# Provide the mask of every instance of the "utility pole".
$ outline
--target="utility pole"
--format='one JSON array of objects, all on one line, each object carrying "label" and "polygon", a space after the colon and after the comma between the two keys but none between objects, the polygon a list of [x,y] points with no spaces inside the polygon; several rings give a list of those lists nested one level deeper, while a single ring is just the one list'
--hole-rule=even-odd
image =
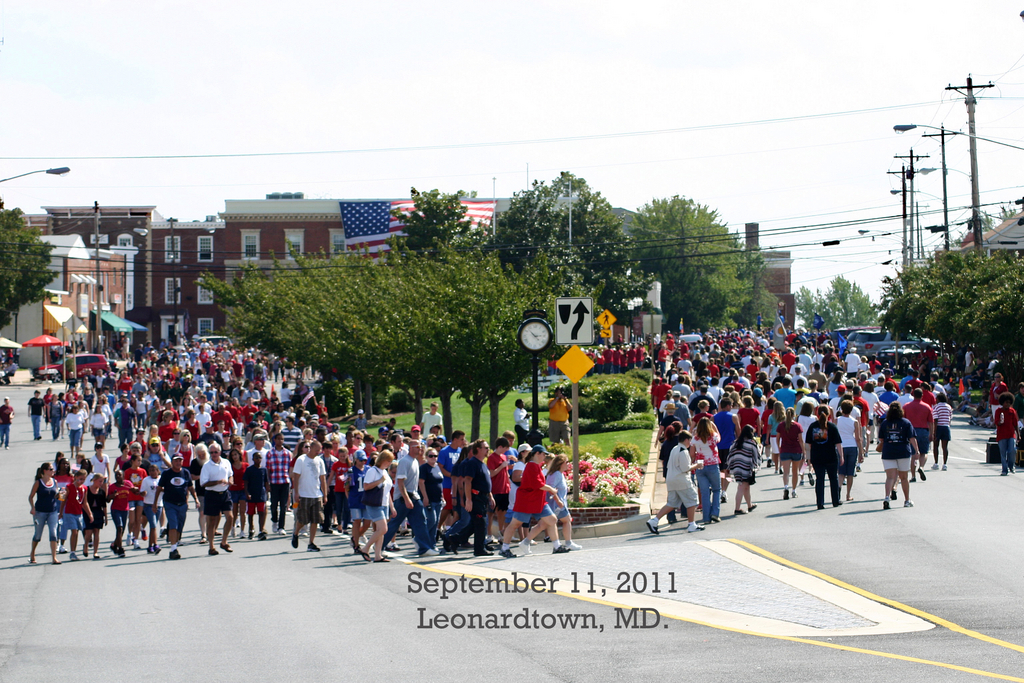
[{"label": "utility pole", "polygon": [[103,352],[100,346],[100,296],[101,288],[99,247],[100,249],[100,207],[97,199],[94,203],[94,249],[95,271],[96,284],[93,289],[93,301],[95,309],[94,322],[93,351],[97,353]]},{"label": "utility pole", "polygon": [[943,215],[944,237],[944,248],[947,253],[950,249],[948,210],[947,177],[948,173],[946,165],[945,142],[946,131],[944,129],[944,125],[940,125],[940,134],[925,134],[921,137],[940,137],[942,179],[943,195]]},{"label": "utility pole", "polygon": [[909,169],[905,164],[900,172],[902,184],[903,216],[904,227],[903,232],[903,265],[905,269],[914,258],[913,245],[913,224],[908,222],[907,180],[910,180],[910,209],[911,221],[914,209],[913,182],[915,173],[914,166],[915,160],[928,158],[928,155],[915,155],[911,147],[909,156],[894,155],[895,159],[909,159]]},{"label": "utility pole", "polygon": [[178,301],[180,289],[178,283],[177,263],[180,256],[175,239],[175,226],[178,219],[174,218],[168,218],[168,222],[170,226],[170,247],[172,255],[172,284],[173,294],[172,298],[173,310],[173,334],[169,340],[172,347],[176,346],[179,335]]},{"label": "utility pole", "polygon": [[[966,86],[947,86],[946,90],[954,90],[961,94],[965,95],[969,121],[969,136],[971,167],[972,201],[972,226],[975,249],[979,254],[983,252],[982,240],[983,240],[980,209],[980,193],[978,179],[978,170],[976,140],[975,109],[976,101],[973,90],[993,87],[993,83],[977,86],[973,84],[972,78],[968,76]],[[966,93],[962,92],[966,88]]]}]

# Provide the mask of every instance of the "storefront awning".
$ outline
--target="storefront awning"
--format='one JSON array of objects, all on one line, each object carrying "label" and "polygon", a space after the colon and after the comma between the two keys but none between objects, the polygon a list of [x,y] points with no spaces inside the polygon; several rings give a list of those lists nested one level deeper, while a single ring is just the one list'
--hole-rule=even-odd
[{"label": "storefront awning", "polygon": [[60,328],[73,318],[73,311],[66,307],[49,304],[43,304],[44,312],[43,331],[48,334],[54,335],[58,334]]},{"label": "storefront awning", "polygon": [[[100,318],[103,331],[110,331],[128,333],[144,328],[124,319],[109,311],[101,311]],[[95,318],[95,312],[90,312],[90,322],[93,323]]]}]

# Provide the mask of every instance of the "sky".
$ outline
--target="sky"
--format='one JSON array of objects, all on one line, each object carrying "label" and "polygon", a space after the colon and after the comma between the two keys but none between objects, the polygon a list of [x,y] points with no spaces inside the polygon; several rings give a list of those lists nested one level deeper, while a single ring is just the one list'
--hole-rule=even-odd
[{"label": "sky", "polygon": [[[740,233],[745,222],[760,222],[763,247],[789,248],[795,257],[792,286],[819,289],[840,273],[877,297],[880,280],[900,265],[901,207],[898,155],[929,155],[917,167],[940,166],[940,143],[918,130],[896,135],[892,125],[913,123],[967,132],[965,100],[947,85],[995,83],[978,94],[977,135],[1024,147],[1024,1],[814,2],[612,2],[571,0],[555,3],[154,2],[0,0],[0,178],[60,165],[73,169],[65,176],[34,175],[0,184],[4,204],[32,213],[52,205],[155,205],[162,215],[190,221],[223,211],[225,199],[263,198],[269,192],[301,191],[309,198],[408,197],[410,187],[505,197],[566,170],[582,177],[615,206],[636,210],[653,199],[681,195],[708,206]],[[980,200],[990,212],[1024,195],[1023,150],[978,141]],[[967,137],[953,136],[946,143],[950,224],[970,217],[970,166]],[[925,227],[942,223],[942,173],[918,175],[915,185]],[[296,155],[202,158],[214,154],[333,152]],[[941,243],[941,234],[925,233],[926,252]],[[181,156],[193,158],[131,159],[142,156]]]}]

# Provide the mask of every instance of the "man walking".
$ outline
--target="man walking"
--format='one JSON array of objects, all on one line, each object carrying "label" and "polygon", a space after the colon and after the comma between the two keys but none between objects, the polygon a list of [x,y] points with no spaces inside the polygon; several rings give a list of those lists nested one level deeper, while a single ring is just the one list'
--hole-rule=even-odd
[{"label": "man walking", "polygon": [[44,400],[40,397],[40,391],[36,390],[33,397],[28,402],[30,418],[33,429],[33,436],[36,441],[41,440],[41,426],[45,404]]},{"label": "man walking", "polygon": [[197,510],[201,508],[189,473],[182,470],[183,456],[179,453],[173,456],[171,468],[162,473],[158,482],[156,492],[156,500],[162,500],[163,505],[167,520],[167,536],[170,547],[169,559],[174,560],[180,559],[180,554],[177,548],[186,519],[188,506],[188,494],[195,501]]},{"label": "man walking", "polygon": [[272,531],[280,535],[284,535],[286,516],[289,500],[289,492],[291,461],[292,453],[284,447],[284,435],[279,432],[274,437],[274,446],[266,455],[266,468],[269,474],[271,509]]},{"label": "man walking", "polygon": [[308,454],[301,455],[296,460],[291,476],[298,503],[296,510],[291,544],[293,548],[298,548],[299,536],[302,527],[309,525],[309,540],[307,551],[318,552],[320,548],[314,544],[317,527],[324,522],[323,507],[327,500],[326,469],[320,456],[321,444],[315,440],[310,443]]},{"label": "man walking", "polygon": [[387,531],[384,537],[384,546],[388,547],[403,521],[407,519],[412,530],[413,538],[418,547],[417,556],[431,556],[439,554],[435,547],[434,538],[430,538],[427,528],[425,512],[420,494],[419,479],[420,466],[423,462],[423,446],[421,441],[414,439],[408,444],[408,453],[399,460],[396,475],[397,484],[395,488],[394,503],[396,514],[389,522]]},{"label": "man walking", "polygon": [[222,513],[225,520],[220,547],[227,552],[233,552],[228,542],[228,536],[233,527],[232,503],[227,492],[229,486],[233,481],[232,467],[227,461],[221,458],[221,447],[216,443],[210,443],[209,448],[210,459],[203,465],[200,476],[200,485],[205,489],[203,511],[207,519],[207,537],[209,544],[209,555],[216,555],[220,553],[213,547]]},{"label": "man walking", "polygon": [[491,477],[485,461],[490,451],[488,443],[484,440],[479,440],[470,445],[470,456],[464,464],[461,477],[465,512],[470,516],[470,523],[454,538],[449,541],[452,548],[458,548],[466,541],[471,533],[474,535],[474,556],[490,556],[495,554],[486,547],[488,509],[495,504],[491,491]]},{"label": "man walking", "polygon": [[10,403],[9,397],[4,397],[3,401],[3,405],[0,405],[0,441],[3,445],[5,450],[9,449],[10,431],[11,425],[15,412]]}]

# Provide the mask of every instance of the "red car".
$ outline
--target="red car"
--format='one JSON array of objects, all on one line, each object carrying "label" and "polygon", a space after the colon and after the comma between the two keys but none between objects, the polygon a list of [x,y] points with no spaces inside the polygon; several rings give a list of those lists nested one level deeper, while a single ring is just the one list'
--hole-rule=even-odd
[{"label": "red car", "polygon": [[[79,379],[88,374],[94,375],[103,374],[115,369],[115,365],[102,355],[96,354],[75,354],[76,373],[71,379]],[[62,364],[51,364],[32,369],[33,379],[54,381],[63,379]]]}]

